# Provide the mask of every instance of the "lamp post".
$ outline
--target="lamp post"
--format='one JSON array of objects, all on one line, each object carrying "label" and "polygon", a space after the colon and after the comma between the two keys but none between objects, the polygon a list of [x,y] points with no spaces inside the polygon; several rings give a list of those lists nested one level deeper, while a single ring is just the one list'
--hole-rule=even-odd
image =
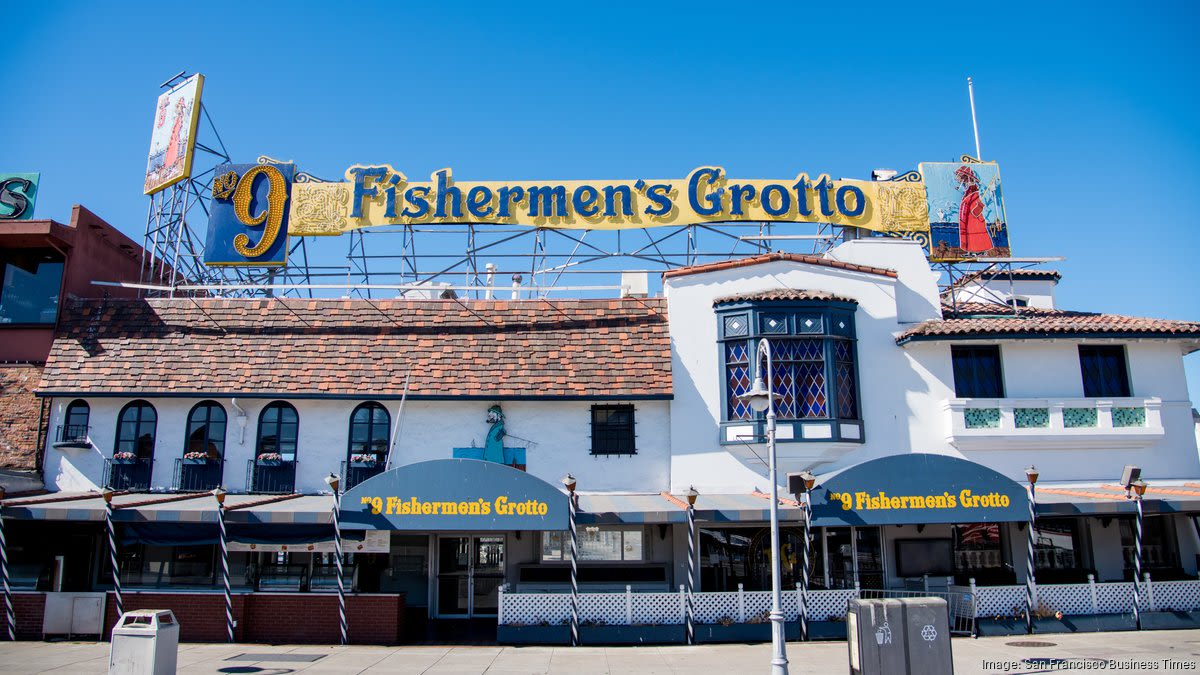
[{"label": "lamp post", "polygon": [[1035,608],[1035,546],[1036,540],[1035,527],[1036,515],[1035,510],[1036,504],[1035,485],[1039,475],[1036,467],[1031,465],[1025,471],[1029,485],[1028,490],[1029,497],[1028,501],[1029,515],[1027,545],[1026,616],[1027,632],[1033,634],[1033,612]]},{"label": "lamp post", "polygon": [[2,511],[2,503],[6,493],[3,487],[0,487],[0,582],[2,582],[5,607],[7,634],[9,641],[15,641],[15,617],[8,574],[7,548]]},{"label": "lamp post", "polygon": [[334,530],[335,562],[337,578],[339,617],[340,638],[342,646],[348,644],[348,627],[346,613],[345,591],[343,575],[342,548],[339,519],[340,507],[340,478],[335,474],[331,473],[324,480],[331,488],[334,498],[333,520]]},{"label": "lamp post", "polygon": [[699,494],[693,487],[689,487],[686,496],[688,505],[687,509],[688,541],[688,571],[686,595],[686,635],[688,645],[695,644],[694,613],[693,595],[696,583],[697,563],[696,541],[697,537],[695,515],[695,503]]},{"label": "lamp post", "polygon": [[576,479],[569,473],[560,480],[568,492],[569,522],[569,532],[571,549],[570,566],[570,585],[571,589],[570,602],[570,622],[571,646],[579,646],[579,607],[577,573],[578,542],[576,518],[576,500],[575,495]]},{"label": "lamp post", "polygon": [[223,585],[226,619],[227,637],[228,643],[234,643],[234,625],[228,556],[228,550],[224,503],[227,492],[219,486],[211,492],[217,503],[222,580]]},{"label": "lamp post", "polygon": [[105,520],[110,556],[110,561],[112,569],[112,579],[114,591],[114,602],[118,622],[123,614],[123,602],[117,552],[117,545],[113,517],[114,509],[112,502],[114,491],[110,488],[105,488],[102,492],[102,496],[105,503]]},{"label": "lamp post", "polygon": [[[781,574],[777,471],[775,399],[780,396],[768,388],[756,363],[756,375],[751,390],[740,396],[757,412],[766,412],[766,439],[768,447],[768,465],[770,488],[770,520],[772,580],[772,605],[769,617],[772,625],[772,675],[788,675],[788,663],[784,640],[783,613],[781,607]],[[758,364],[765,364],[766,380],[773,382],[773,370],[770,344],[765,337],[759,340],[757,351]]]},{"label": "lamp post", "polygon": [[1146,483],[1139,478],[1126,487],[1133,490],[1136,509],[1136,515],[1134,537],[1135,545],[1133,591],[1133,614],[1137,629],[1141,630],[1140,615],[1140,591],[1139,584],[1142,580],[1142,549],[1143,527],[1143,497],[1147,487]]},{"label": "lamp post", "polygon": [[800,499],[804,520],[802,572],[800,590],[800,605],[799,609],[800,631],[802,641],[808,641],[808,599],[810,564],[811,516],[811,491],[815,485],[816,477],[810,472],[806,470],[797,474],[788,474],[789,490]]}]

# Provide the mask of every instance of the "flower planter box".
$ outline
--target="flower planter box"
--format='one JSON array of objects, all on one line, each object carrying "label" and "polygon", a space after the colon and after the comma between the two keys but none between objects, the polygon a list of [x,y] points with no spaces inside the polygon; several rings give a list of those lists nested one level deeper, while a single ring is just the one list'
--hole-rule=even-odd
[{"label": "flower planter box", "polygon": [[[1065,616],[1061,619],[1049,618],[1034,618],[1033,629],[1034,634],[1047,634],[1135,630],[1136,626],[1130,613],[1123,614],[1097,614]],[[977,632],[979,636],[1007,636],[1028,634],[1024,619],[1005,618],[1000,619],[979,618],[977,622]],[[1147,615],[1164,613],[1143,613],[1143,624],[1145,627]]]},{"label": "flower planter box", "polygon": [[126,465],[131,465],[137,463],[137,458],[117,458],[115,457],[111,460],[113,464]]},{"label": "flower planter box", "polygon": [[[747,643],[770,642],[772,638],[772,624],[768,621],[760,623],[733,623],[728,625],[718,624],[695,624],[697,643]],[[789,641],[798,641],[800,634],[798,621],[786,621],[784,625],[785,639]],[[817,637],[816,628],[817,624],[832,623],[834,622],[809,622],[810,639],[835,639],[826,637]],[[844,623],[842,624],[842,639],[845,635]]]},{"label": "flower planter box", "polygon": [[570,628],[566,625],[497,625],[497,642],[502,644],[519,645],[570,645]]},{"label": "flower planter box", "polygon": [[669,625],[580,625],[580,642],[585,645],[627,645],[650,644],[682,644],[686,642],[686,630],[683,624],[673,624]]},{"label": "flower planter box", "polygon": [[350,463],[351,468],[366,469],[371,469],[376,468],[380,464],[377,462],[359,462],[355,461]]},{"label": "flower planter box", "polygon": [[259,466],[278,467],[283,465],[283,460],[270,460],[259,459],[255,462]]},{"label": "flower planter box", "polygon": [[194,466],[199,465],[206,465],[210,462],[209,458],[188,458],[184,457],[183,460],[183,465],[190,465]]},{"label": "flower planter box", "polygon": [[1142,613],[1141,620],[1143,630],[1193,629],[1200,628],[1200,611],[1157,611]]}]

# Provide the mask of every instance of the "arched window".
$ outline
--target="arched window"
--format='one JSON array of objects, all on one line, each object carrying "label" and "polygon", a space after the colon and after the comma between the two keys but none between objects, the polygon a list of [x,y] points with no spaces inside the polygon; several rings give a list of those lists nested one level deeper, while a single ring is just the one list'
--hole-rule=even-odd
[{"label": "arched window", "polygon": [[256,454],[260,457],[264,454],[279,454],[283,461],[294,462],[296,457],[298,432],[298,413],[293,406],[285,402],[277,401],[266,406],[260,414]]},{"label": "arched window", "polygon": [[188,421],[185,453],[190,455],[194,453],[203,453],[209,460],[218,460],[223,458],[227,421],[226,413],[222,406],[214,401],[203,401],[192,408],[188,417]]},{"label": "arched window", "polygon": [[70,403],[67,407],[64,416],[59,440],[66,442],[86,442],[88,435],[88,431],[90,415],[90,407],[84,400],[79,399]]},{"label": "arched window", "polygon": [[367,454],[374,455],[379,462],[383,460],[389,447],[390,425],[390,415],[384,406],[375,402],[368,402],[360,405],[353,410],[350,421],[349,452],[350,457]]},{"label": "arched window", "polygon": [[116,440],[114,453],[131,453],[139,459],[152,459],[155,445],[157,415],[154,406],[143,400],[137,400],[126,405],[119,414]]}]

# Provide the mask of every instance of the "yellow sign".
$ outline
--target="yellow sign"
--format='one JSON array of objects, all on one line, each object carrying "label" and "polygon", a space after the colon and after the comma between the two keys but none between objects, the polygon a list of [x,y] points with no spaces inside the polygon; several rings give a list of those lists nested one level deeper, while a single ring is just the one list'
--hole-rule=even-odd
[{"label": "yellow sign", "polygon": [[980,508],[1005,508],[1010,506],[1011,500],[1009,496],[998,492],[983,494],[973,494],[970,489],[964,489],[955,494],[948,492],[936,495],[905,495],[901,496],[889,495],[883,491],[873,494],[865,491],[851,492],[829,492],[830,499],[840,502],[842,510],[886,510]]},{"label": "yellow sign", "polygon": [[346,182],[295,182],[292,187],[289,234],[296,236],[338,235],[359,228],[400,224],[497,223],[568,229],[621,229],[736,221],[817,222],[884,232],[929,233],[925,185],[920,180],[887,182],[830,179],[826,174],[812,178],[803,173],[791,179],[731,179],[721,167],[698,167],[684,179],[593,181],[456,182],[448,168],[433,173],[429,181],[412,181],[389,165],[355,165],[346,170]]},{"label": "yellow sign", "polygon": [[402,498],[398,497],[362,496],[359,503],[368,507],[373,515],[420,515],[465,516],[469,515],[488,516],[493,514],[501,516],[546,516],[549,510],[548,503],[533,499],[514,501],[502,495],[491,501],[481,498],[471,501],[439,501],[423,500],[416,497]]}]

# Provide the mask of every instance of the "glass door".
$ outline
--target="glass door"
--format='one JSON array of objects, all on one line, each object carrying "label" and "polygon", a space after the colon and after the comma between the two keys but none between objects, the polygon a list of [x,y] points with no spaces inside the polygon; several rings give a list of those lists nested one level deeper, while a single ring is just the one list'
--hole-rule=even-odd
[{"label": "glass door", "polygon": [[469,535],[438,537],[437,613],[440,618],[470,618],[480,616],[496,616],[498,608],[498,589],[504,583],[505,563],[505,535]]}]

